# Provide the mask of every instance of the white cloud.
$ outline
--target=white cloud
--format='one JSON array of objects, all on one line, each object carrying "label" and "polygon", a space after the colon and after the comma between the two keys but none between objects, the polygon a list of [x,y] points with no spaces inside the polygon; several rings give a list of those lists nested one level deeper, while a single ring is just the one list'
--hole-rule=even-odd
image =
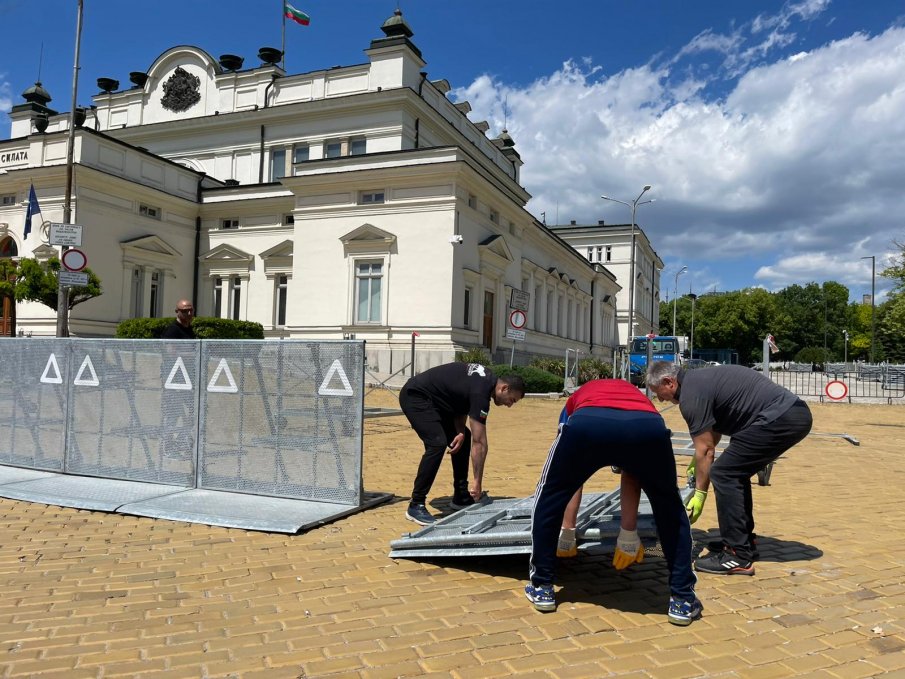
[{"label": "white cloud", "polygon": [[[639,208],[638,219],[667,261],[697,260],[710,266],[719,289],[751,286],[755,280],[732,281],[732,261],[755,258],[758,281],[772,287],[834,278],[863,286],[866,274],[856,255],[884,255],[894,239],[905,240],[905,82],[905,27],[891,27],[877,36],[861,34],[786,56],[779,47],[793,20],[812,19],[826,8],[826,0],[813,0],[787,6],[781,16],[755,21],[749,29],[758,41],[703,32],[680,52],[686,56],[710,49],[746,68],[720,97],[706,97],[716,78],[695,76],[703,69],[676,70],[676,59],[609,74],[587,63],[567,62],[556,72],[519,89],[484,76],[455,94],[472,102],[474,120],[488,119],[495,135],[503,126],[503,101],[508,102],[508,128],[525,163],[521,181],[534,196],[528,208],[537,214],[545,210],[549,224],[558,210],[560,224],[570,220],[628,222],[629,209],[600,203],[601,192],[630,201],[645,183],[653,184],[657,204]],[[749,67],[753,55],[777,51],[771,62]]]},{"label": "white cloud", "polygon": [[6,113],[12,108],[12,92],[10,84],[6,79],[5,74],[0,74],[0,113]]}]

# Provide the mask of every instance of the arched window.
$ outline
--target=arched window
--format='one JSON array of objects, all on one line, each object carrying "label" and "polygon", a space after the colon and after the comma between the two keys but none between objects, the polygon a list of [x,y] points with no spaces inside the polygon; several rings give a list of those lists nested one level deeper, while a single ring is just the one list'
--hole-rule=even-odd
[{"label": "arched window", "polygon": [[8,258],[17,256],[18,252],[17,245],[11,236],[0,240],[0,258]]}]

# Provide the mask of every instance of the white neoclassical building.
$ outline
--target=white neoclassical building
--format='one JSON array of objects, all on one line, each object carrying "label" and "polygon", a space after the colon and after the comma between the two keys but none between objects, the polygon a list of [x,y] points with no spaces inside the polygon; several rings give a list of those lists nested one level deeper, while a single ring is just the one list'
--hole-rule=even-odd
[{"label": "white neoclassical building", "polygon": [[[568,243],[590,262],[603,266],[614,274],[621,289],[617,296],[617,317],[619,344],[625,345],[627,341],[631,260],[631,224],[606,224],[601,220],[596,224],[577,224],[574,220],[569,224],[550,226],[551,230]],[[635,238],[635,282],[633,323],[635,336],[659,332],[660,275],[664,264],[641,227],[636,222],[634,226]]]},{"label": "white neoclassical building", "polygon": [[[590,261],[556,236],[524,209],[530,196],[519,182],[521,160],[508,133],[489,139],[487,123],[470,121],[468,103],[448,100],[449,82],[427,78],[424,59],[398,9],[365,51],[366,63],[291,75],[279,68],[279,50],[261,49],[259,65],[244,69],[242,57],[224,54],[217,60],[198,47],[178,46],[158,56],[146,71],[130,73],[131,87],[122,90],[113,78],[102,78],[84,123],[74,129],[72,223],[83,225],[83,246],[90,267],[102,280],[104,295],[74,307],[69,323],[73,336],[111,336],[121,319],[172,315],[177,299],[192,298],[199,314],[261,322],[268,337],[366,340],[369,366],[392,373],[407,359],[412,335],[418,333],[418,370],[453,359],[455,350],[480,345],[507,359],[514,340],[507,338],[513,293],[528,303],[524,340],[515,341],[520,354],[562,355],[569,348],[609,360],[619,341],[616,322],[617,278],[607,264]],[[49,109],[50,95],[37,83],[11,111],[11,137],[0,142],[0,256],[48,258],[59,251],[46,243],[46,228],[23,234],[29,187],[35,185],[43,222],[62,222],[66,183],[70,115]],[[37,303],[8,303],[3,307],[4,333],[55,334],[55,312]]]}]

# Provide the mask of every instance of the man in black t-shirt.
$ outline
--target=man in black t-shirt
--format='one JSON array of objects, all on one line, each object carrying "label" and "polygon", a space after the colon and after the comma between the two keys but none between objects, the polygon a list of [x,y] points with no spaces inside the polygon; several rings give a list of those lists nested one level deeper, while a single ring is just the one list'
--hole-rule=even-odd
[{"label": "man in black t-shirt", "polygon": [[[415,431],[424,443],[425,448],[417,473],[406,517],[421,525],[428,525],[437,520],[425,509],[426,497],[436,477],[445,451],[451,454],[454,484],[452,507],[457,510],[472,504],[481,497],[483,470],[488,448],[486,426],[491,400],[497,405],[510,407],[524,396],[525,383],[519,376],[511,375],[498,378],[483,365],[457,362],[434,367],[410,379],[402,388],[399,398],[401,408]],[[468,462],[470,457],[472,463],[474,478],[470,488],[468,481]],[[466,417],[471,427],[466,427]]]},{"label": "man in black t-shirt", "polygon": [[194,315],[194,308],[192,302],[185,300],[180,300],[176,306],[176,318],[164,330],[161,334],[161,339],[194,339],[196,338],[191,326]]},{"label": "man in black t-shirt", "polygon": [[[695,494],[686,505],[692,524],[700,516],[711,480],[717,496],[717,513],[722,542],[708,545],[710,552],[695,561],[695,570],[715,574],[754,574],[753,562],[757,557],[754,541],[753,502],[750,477],[803,439],[811,431],[812,417],[808,406],[794,394],[752,369],[736,365],[724,365],[686,371],[672,362],[656,361],[651,364],[647,374],[647,384],[660,400],[678,404],[689,429],[695,448]],[[722,435],[731,436],[731,441],[719,458],[715,460],[715,448]]]}]

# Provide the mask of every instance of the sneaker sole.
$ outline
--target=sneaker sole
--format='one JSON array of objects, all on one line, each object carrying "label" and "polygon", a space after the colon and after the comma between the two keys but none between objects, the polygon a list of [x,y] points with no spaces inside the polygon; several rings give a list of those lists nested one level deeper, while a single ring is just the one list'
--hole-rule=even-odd
[{"label": "sneaker sole", "polygon": [[694,620],[700,617],[700,614],[694,618],[676,617],[668,614],[668,622],[674,625],[681,626],[687,626],[691,624]]},{"label": "sneaker sole", "polygon": [[543,612],[551,612],[555,611],[556,607],[555,602],[551,603],[540,603],[533,600],[526,592],[525,595],[528,600],[532,603],[536,610]]},{"label": "sneaker sole", "polygon": [[694,570],[699,572],[722,575],[742,575],[753,576],[755,573],[755,569],[753,565],[748,568],[740,568],[738,567],[730,569],[712,569],[700,568],[696,563],[695,565]]},{"label": "sneaker sole", "polygon": [[423,521],[419,519],[413,517],[406,513],[405,518],[410,521],[422,526],[426,526],[433,525],[437,521]]}]

